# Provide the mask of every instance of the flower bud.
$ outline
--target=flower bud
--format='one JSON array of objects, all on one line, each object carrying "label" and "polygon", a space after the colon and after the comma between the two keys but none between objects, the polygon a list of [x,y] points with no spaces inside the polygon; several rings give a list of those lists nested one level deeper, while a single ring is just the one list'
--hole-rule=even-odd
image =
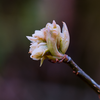
[{"label": "flower bud", "polygon": [[34,60],[41,60],[41,62],[40,66],[41,66],[44,60],[44,59],[48,58],[53,60],[58,59],[59,59],[63,58],[65,53],[68,48],[69,44],[69,34],[66,24],[63,22],[62,34],[61,31],[60,26],[57,24],[56,23],[54,20],[52,24],[51,23],[47,23],[46,27],[40,30],[36,30],[34,34],[33,33],[32,37],[28,36],[26,37],[31,41],[30,50],[29,48],[29,53],[31,53],[31,56],[30,57]]}]

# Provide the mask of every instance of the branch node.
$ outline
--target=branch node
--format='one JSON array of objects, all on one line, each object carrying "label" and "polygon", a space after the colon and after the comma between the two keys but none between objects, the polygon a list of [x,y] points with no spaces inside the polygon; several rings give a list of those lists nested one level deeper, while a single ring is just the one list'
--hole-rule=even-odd
[{"label": "branch node", "polygon": [[100,93],[100,90],[98,90],[96,91]]},{"label": "branch node", "polygon": [[76,75],[78,75],[80,71],[77,71]]},{"label": "branch node", "polygon": [[70,58],[67,54],[67,60],[68,58],[67,62],[70,62],[71,60],[71,56]]}]

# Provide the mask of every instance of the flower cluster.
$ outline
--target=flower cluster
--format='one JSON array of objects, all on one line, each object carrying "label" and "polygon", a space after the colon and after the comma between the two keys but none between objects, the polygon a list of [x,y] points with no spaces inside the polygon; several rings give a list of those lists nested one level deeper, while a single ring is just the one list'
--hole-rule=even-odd
[{"label": "flower cluster", "polygon": [[27,38],[31,41],[30,50],[29,48],[29,53],[31,53],[30,57],[34,60],[41,60],[40,66],[41,66],[44,60],[44,59],[48,58],[54,60],[63,58],[64,55],[67,49],[68,49],[70,37],[69,39],[69,33],[66,25],[64,21],[63,24],[62,32],[61,34],[61,29],[59,25],[53,20],[52,25],[51,23],[47,23],[45,28],[44,28],[40,30],[36,30],[34,34],[31,35],[33,36],[27,36]]}]

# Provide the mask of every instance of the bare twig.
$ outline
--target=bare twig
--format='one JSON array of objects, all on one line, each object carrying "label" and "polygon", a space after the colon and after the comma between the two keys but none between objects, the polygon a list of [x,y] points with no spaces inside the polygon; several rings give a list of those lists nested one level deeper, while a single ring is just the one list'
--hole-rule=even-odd
[{"label": "bare twig", "polygon": [[90,87],[100,95],[100,85],[99,85],[88,75],[73,61],[68,55],[65,55],[63,62],[67,64],[73,69],[73,73],[75,74],[88,84]]}]

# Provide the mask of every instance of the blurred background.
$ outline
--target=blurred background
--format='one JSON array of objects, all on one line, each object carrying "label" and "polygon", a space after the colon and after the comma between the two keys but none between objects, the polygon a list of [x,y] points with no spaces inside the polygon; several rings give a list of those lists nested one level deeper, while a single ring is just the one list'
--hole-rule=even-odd
[{"label": "blurred background", "polygon": [[98,0],[42,0],[0,0],[0,100],[99,100],[98,95],[84,82],[72,73],[72,69],[64,63],[59,64],[55,64],[51,63],[47,60],[45,60],[41,68],[39,67],[40,61],[33,61],[28,53],[30,42],[25,36],[31,36],[35,30],[39,30],[44,27],[45,27],[46,23],[50,22],[51,23],[54,19],[62,28],[62,21],[66,22],[70,33],[70,45],[68,50],[66,53],[89,75],[100,85],[100,1]]}]

